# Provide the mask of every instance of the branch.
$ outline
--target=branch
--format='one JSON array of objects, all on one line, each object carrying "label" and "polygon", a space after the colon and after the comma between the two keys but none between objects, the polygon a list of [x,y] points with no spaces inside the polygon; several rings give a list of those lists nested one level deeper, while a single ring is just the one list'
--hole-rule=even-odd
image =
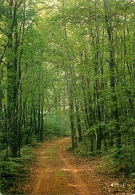
[{"label": "branch", "polygon": [[21,1],[17,4],[17,8],[21,7],[20,6],[23,2],[23,0]]},{"label": "branch", "polygon": [[2,54],[0,58],[0,64],[2,61],[5,65],[7,63],[3,62],[3,60],[7,47],[9,43],[9,39],[4,47]]},{"label": "branch", "polygon": [[7,63],[2,60],[1,62],[7,66]]}]

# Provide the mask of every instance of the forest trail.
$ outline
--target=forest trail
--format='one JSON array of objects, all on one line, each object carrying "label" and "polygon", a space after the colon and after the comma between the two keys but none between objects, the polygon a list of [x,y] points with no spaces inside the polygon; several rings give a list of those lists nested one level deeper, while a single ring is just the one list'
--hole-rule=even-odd
[{"label": "forest trail", "polygon": [[70,142],[70,138],[63,138],[61,139],[48,141],[44,143],[39,147],[36,150],[36,158],[34,164],[31,168],[30,179],[29,183],[26,187],[25,192],[26,194],[35,195],[54,195],[59,194],[68,195],[72,194],[77,195],[83,195],[83,194],[87,195],[98,194],[98,195],[102,194],[99,186],[99,182],[98,180],[93,174],[92,168],[89,167],[89,172],[87,169],[87,163],[83,163],[81,158],[81,162],[75,158],[66,151],[66,149]]}]

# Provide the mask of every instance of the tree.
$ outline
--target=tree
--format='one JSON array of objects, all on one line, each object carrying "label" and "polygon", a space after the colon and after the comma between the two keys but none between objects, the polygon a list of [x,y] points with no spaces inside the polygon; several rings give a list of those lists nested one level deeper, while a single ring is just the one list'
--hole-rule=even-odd
[{"label": "tree", "polygon": [[[92,154],[116,148],[117,160],[121,159],[124,152],[128,146],[131,150],[135,144],[134,128],[135,108],[135,104],[134,100],[135,92],[134,82],[135,78],[134,63],[135,62],[134,55],[135,48],[134,41],[134,1],[111,1],[107,0],[81,1],[63,0],[55,2],[32,1],[26,0],[21,1],[14,0],[6,1],[2,0],[0,7],[1,24],[0,47],[1,52],[0,61],[0,121],[2,138],[7,144],[6,148],[11,150],[12,157],[16,157],[21,155],[21,146],[35,142],[43,141],[49,133],[48,128],[50,116],[58,114],[58,119],[65,111],[70,120],[72,148],[84,146],[87,152]],[[50,123],[50,134],[54,135],[58,130],[52,127],[56,121],[56,115]],[[52,134],[52,128],[56,132]],[[5,148],[4,143],[1,147]],[[6,129],[6,134],[3,130]]]}]

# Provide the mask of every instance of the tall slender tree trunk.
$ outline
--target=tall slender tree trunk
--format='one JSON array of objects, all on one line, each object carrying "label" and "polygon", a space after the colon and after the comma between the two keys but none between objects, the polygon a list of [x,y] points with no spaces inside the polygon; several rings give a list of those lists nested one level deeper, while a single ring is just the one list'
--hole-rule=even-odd
[{"label": "tall slender tree trunk", "polygon": [[115,70],[116,66],[115,57],[115,52],[113,44],[114,43],[113,38],[113,29],[111,24],[112,22],[110,16],[111,18],[109,11],[109,5],[108,0],[104,0],[105,17],[106,28],[108,36],[109,48],[109,59],[110,75],[110,85],[112,93],[112,100],[113,106],[111,111],[112,115],[112,117],[115,121],[115,129],[116,141],[116,145],[119,149],[121,146],[121,134],[120,130],[119,115],[117,99],[116,93],[115,78]]},{"label": "tall slender tree trunk", "polygon": [[79,140],[77,141],[81,142],[82,140],[82,131],[81,124],[81,120],[79,112],[79,102],[77,98],[76,97],[75,104],[76,111],[77,125],[78,130]]}]

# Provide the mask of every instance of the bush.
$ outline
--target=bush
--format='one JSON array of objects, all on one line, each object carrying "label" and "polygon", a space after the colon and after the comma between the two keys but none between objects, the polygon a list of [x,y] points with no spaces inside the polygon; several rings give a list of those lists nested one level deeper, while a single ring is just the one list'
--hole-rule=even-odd
[{"label": "bush", "polygon": [[13,158],[9,157],[6,161],[5,159],[5,155],[6,153],[7,152],[3,151],[3,155],[1,155],[0,168],[0,172],[1,178],[0,182],[1,190],[2,194],[7,194],[5,195],[12,194],[18,194],[22,193],[18,191],[18,187],[19,183],[22,183],[27,175],[27,174],[29,171],[29,167],[28,165],[31,161],[33,156],[32,149],[30,146],[26,146],[21,149],[21,157],[19,158]]},{"label": "bush", "polygon": [[123,173],[127,176],[128,176],[133,172],[135,172],[135,159],[134,148],[130,146],[125,146],[120,149],[119,149],[115,147],[112,149],[108,150],[107,155],[104,156],[104,159],[106,162],[105,168],[108,173]]}]

